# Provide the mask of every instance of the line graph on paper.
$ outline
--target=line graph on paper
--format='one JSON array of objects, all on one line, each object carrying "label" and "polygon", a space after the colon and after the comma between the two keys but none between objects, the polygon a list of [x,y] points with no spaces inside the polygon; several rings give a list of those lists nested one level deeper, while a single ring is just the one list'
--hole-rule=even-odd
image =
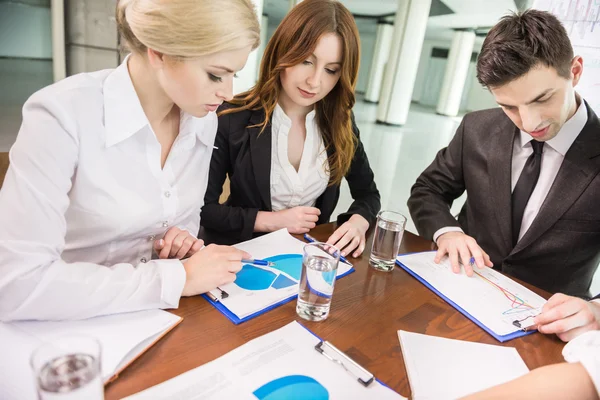
[{"label": "line graph on paper", "polygon": [[577,92],[585,99],[596,114],[600,114],[600,0],[535,0],[532,8],[551,12],[563,23],[569,35],[575,54],[583,58],[584,70],[581,79],[576,88]]},{"label": "line graph on paper", "polygon": [[492,268],[475,269],[476,275],[469,277],[464,272],[454,273],[449,260],[446,256],[440,263],[434,263],[435,252],[426,252],[403,255],[398,257],[403,266],[424,283],[432,287],[452,304],[468,314],[469,318],[476,320],[496,334],[502,336],[518,331],[520,327],[513,321],[524,321],[523,325],[528,325],[532,317],[539,314],[546,300],[532,291]]},{"label": "line graph on paper", "polygon": [[502,312],[502,315],[508,315],[521,314],[525,312],[529,312],[537,310],[537,308],[528,303],[516,294],[513,293],[509,290],[503,287],[499,284],[494,282],[490,279],[484,276],[480,272],[474,271],[475,275],[481,279],[485,282],[491,285],[503,294],[510,303],[510,308]]}]

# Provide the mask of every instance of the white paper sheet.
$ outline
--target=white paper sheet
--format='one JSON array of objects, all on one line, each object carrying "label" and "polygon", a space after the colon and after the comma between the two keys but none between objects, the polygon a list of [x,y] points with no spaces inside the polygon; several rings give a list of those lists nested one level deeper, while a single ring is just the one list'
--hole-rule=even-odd
[{"label": "white paper sheet", "polygon": [[517,378],[527,373],[528,369],[515,348],[498,346],[443,338],[403,331],[398,331],[399,338],[412,393],[412,399],[419,400],[433,400],[456,399]]},{"label": "white paper sheet", "polygon": [[82,335],[94,337],[100,342],[102,349],[102,375],[104,381],[110,379],[114,373],[145,350],[164,332],[180,321],[180,317],[161,310],[149,310],[137,312],[111,315],[76,321],[29,321],[6,324],[0,322],[0,399],[36,399],[33,372],[29,364],[31,353],[42,343],[65,335]]},{"label": "white paper sheet", "polygon": [[503,336],[520,330],[512,321],[521,321],[522,326],[528,326],[533,316],[539,314],[546,300],[518,283],[490,268],[479,269],[475,267],[473,277],[468,277],[462,270],[460,274],[453,273],[448,258],[443,259],[439,265],[434,262],[435,252],[426,252],[399,256],[398,260],[487,327],[498,335]]},{"label": "white paper sheet", "polygon": [[[245,251],[252,255],[256,259],[263,259],[275,262],[275,267],[263,267],[246,264],[238,274],[235,282],[219,287],[230,296],[221,300],[221,293],[218,289],[211,292],[217,299],[240,319],[245,317],[298,294],[298,284],[300,277],[303,249],[307,243],[299,240],[291,236],[285,228],[260,237],[235,245],[235,247]],[[347,263],[339,262],[337,274],[339,276],[349,271],[353,267]]]},{"label": "white paper sheet", "polygon": [[130,397],[126,400],[164,399],[175,400],[226,399],[278,400],[288,399],[292,393],[302,393],[304,397],[314,400],[339,399],[375,399],[380,400],[404,398],[375,381],[368,388],[360,384],[355,377],[338,364],[329,360],[314,349],[314,346],[321,341],[296,322],[292,322],[284,327],[253,340],[213,361]]}]

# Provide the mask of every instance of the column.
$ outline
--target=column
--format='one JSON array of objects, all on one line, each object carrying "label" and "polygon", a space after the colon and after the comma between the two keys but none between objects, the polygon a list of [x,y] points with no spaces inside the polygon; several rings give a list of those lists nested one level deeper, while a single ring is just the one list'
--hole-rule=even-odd
[{"label": "column", "polygon": [[292,9],[295,5],[299,4],[302,0],[289,0],[289,9]]},{"label": "column", "polygon": [[256,77],[257,81],[260,73],[260,68],[261,62],[266,46],[268,39],[268,19],[269,19],[268,15],[264,14],[263,13],[261,21],[261,33],[260,37],[261,43],[258,49],[257,60],[257,70]]},{"label": "column", "polygon": [[60,80],[66,77],[66,63],[65,40],[65,23],[64,0],[51,0],[51,18],[52,40],[52,54],[53,78],[55,82]]},{"label": "column", "polygon": [[393,23],[381,19],[378,23],[376,40],[374,53],[371,65],[368,83],[365,97],[365,101],[371,103],[377,103],[379,100],[383,78],[385,67],[389,56],[393,32],[394,32]]},{"label": "column", "polygon": [[467,77],[475,40],[475,32],[471,31],[455,31],[447,61],[444,78],[437,106],[436,112],[443,115],[452,116],[457,116],[460,108],[461,100]]},{"label": "column", "polygon": [[[246,91],[253,87],[257,81],[258,49],[256,49],[251,52],[243,69],[237,73],[238,78],[234,78],[233,87],[233,94],[235,95]],[[263,5],[263,0],[251,0],[254,4],[257,15],[262,17]],[[261,22],[261,37],[262,35],[262,18],[259,17],[259,22]]]},{"label": "column", "polygon": [[377,113],[377,122],[392,125],[402,125],[406,122],[410,105],[427,24],[431,4],[431,0],[400,0],[394,24],[391,52],[386,68]]},{"label": "column", "polygon": [[119,49],[119,42],[115,14],[115,0],[65,0],[66,32],[67,74],[71,75],[83,72],[89,72],[103,69],[114,68],[118,65],[120,60]]}]

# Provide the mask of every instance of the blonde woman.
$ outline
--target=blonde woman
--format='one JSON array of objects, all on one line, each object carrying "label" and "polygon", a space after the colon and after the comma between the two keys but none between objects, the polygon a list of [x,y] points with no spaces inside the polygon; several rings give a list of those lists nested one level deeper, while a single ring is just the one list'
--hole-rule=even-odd
[{"label": "blonde woman", "polygon": [[232,78],[244,65],[250,51],[259,45],[259,26],[251,0],[125,0],[117,4],[117,20],[120,33],[131,53],[118,68],[73,76],[36,92],[23,107],[23,122],[17,140],[10,153],[10,167],[0,195],[0,320],[35,319],[71,319],[153,308],[177,308],[180,297],[199,294],[234,280],[245,253],[229,247],[203,245],[195,237],[199,227],[200,199],[204,197],[217,125],[216,109],[224,101],[232,98]]}]

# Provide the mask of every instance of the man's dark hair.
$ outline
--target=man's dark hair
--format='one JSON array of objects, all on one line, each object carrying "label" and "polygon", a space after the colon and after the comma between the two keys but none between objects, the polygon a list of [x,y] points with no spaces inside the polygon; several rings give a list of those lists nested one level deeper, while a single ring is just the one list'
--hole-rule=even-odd
[{"label": "man's dark hair", "polygon": [[570,66],[574,55],[570,40],[564,27],[558,19],[550,13],[531,9],[521,13],[504,16],[489,32],[484,41],[477,63],[477,78],[484,87],[498,87],[510,82],[524,75],[533,68],[541,65],[554,68],[561,77],[570,78]]}]

